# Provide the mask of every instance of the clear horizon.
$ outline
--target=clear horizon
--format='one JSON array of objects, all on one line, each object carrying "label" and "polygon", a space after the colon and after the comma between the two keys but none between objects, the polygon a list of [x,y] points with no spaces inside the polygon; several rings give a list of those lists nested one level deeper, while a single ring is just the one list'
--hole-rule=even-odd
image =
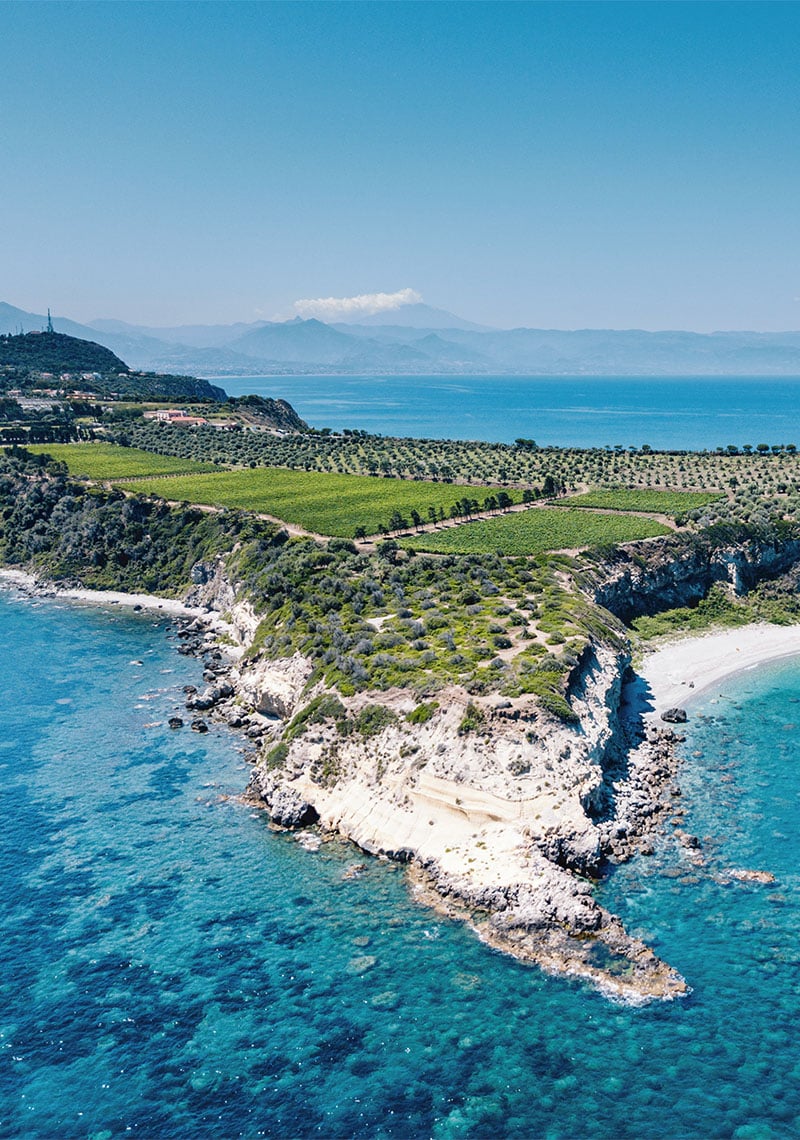
[{"label": "clear horizon", "polygon": [[472,322],[500,327],[789,332],[800,326],[800,274],[797,267],[800,103],[795,79],[800,7],[782,3],[579,3],[555,3],[4,4],[0,17],[0,139],[12,173],[3,188],[4,225],[0,239],[0,294],[20,309],[55,312],[83,323],[106,317],[152,326],[245,322],[315,314],[309,303],[358,299],[404,291]]}]

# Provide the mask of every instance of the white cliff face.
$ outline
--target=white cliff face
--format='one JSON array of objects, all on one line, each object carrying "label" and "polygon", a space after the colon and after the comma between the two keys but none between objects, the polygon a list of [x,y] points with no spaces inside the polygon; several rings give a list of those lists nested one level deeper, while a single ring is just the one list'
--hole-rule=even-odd
[{"label": "white cliff face", "polygon": [[[283,660],[245,659],[229,673],[236,695],[234,701],[217,709],[237,724],[245,714],[249,734],[269,740],[248,789],[280,825],[296,827],[314,823],[346,837],[367,851],[412,864],[411,872],[419,899],[469,923],[492,946],[553,971],[589,977],[605,991],[632,1001],[679,996],[688,990],[684,981],[597,904],[584,875],[598,873],[611,826],[607,819],[600,829],[592,819],[607,790],[603,766],[620,746],[617,715],[627,655],[597,644],[588,647],[571,679],[569,698],[576,720],[566,724],[542,709],[535,697],[471,696],[459,686],[440,691],[420,724],[417,702],[408,689],[343,696],[330,693],[333,709],[294,725],[290,739],[275,747],[288,723],[325,689],[311,686],[314,665],[299,653]],[[259,621],[250,607],[238,600],[221,563],[200,565],[192,601],[224,612],[225,628],[244,644],[251,640]]]},{"label": "white cliff face", "polygon": [[[429,899],[466,916],[477,907],[492,914],[475,927],[489,943],[553,969],[584,974],[630,997],[675,995],[686,989],[681,979],[623,931],[621,925],[595,903],[590,886],[570,871],[595,872],[601,863],[601,835],[588,813],[603,783],[602,761],[613,740],[621,677],[628,660],[605,648],[588,653],[574,687],[571,703],[579,719],[574,725],[562,723],[541,710],[534,698],[471,697],[458,687],[437,694],[438,707],[427,722],[413,725],[405,718],[417,706],[410,692],[399,690],[341,698],[352,722],[367,705],[381,704],[394,718],[382,730],[365,738],[354,730],[343,734],[332,720],[311,724],[288,744],[287,754],[275,769],[264,760],[255,770],[250,788],[279,822],[294,823],[316,817],[322,826],[347,837],[367,851],[412,862],[424,872],[419,888]],[[311,671],[295,661],[257,665],[253,676],[263,707],[286,707],[286,674],[298,685]],[[629,981],[615,981],[591,963],[590,944],[598,939],[631,965]],[[270,682],[278,686],[273,696],[264,695]],[[469,708],[472,729],[462,727]]]},{"label": "white cliff face", "polygon": [[276,660],[262,660],[252,664],[244,663],[238,672],[237,691],[243,702],[259,714],[288,720],[298,707],[313,669],[309,660],[298,653],[289,658]]},{"label": "white cliff face", "polygon": [[193,585],[185,599],[187,605],[203,608],[218,615],[215,625],[221,624],[243,648],[251,643],[258,627],[259,619],[251,603],[241,599],[240,592],[228,576],[225,557],[220,556],[212,562],[198,562],[192,569]]},{"label": "white cliff face", "polygon": [[[437,709],[425,724],[410,724],[406,718],[417,705],[408,691],[361,694],[344,702],[354,717],[368,704],[379,704],[391,711],[395,720],[375,736],[341,735],[333,721],[312,725],[289,745],[288,756],[279,772],[260,769],[255,778],[262,789],[285,787],[314,806],[323,824],[346,835],[370,852],[405,851],[422,860],[434,859],[453,874],[469,865],[471,878],[485,885],[525,876],[536,851],[544,852],[551,861],[587,870],[596,869],[600,858],[600,836],[586,809],[602,783],[601,757],[612,735],[609,712],[619,675],[615,654],[603,650],[582,673],[575,702],[581,721],[567,726],[540,710],[534,697],[526,696],[511,701],[496,697],[471,698],[463,689],[451,688],[439,693]],[[280,663],[263,662],[244,673],[238,691],[259,711],[276,711],[288,718],[310,674],[310,666],[296,657]],[[461,729],[470,705],[475,711],[473,729]]]}]

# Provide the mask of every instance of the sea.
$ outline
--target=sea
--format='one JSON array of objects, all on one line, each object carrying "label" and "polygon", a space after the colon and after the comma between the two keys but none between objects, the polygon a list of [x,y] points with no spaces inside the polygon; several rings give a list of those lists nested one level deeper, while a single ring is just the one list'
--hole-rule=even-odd
[{"label": "sea", "polygon": [[533,439],[541,446],[586,447],[641,447],[644,443],[655,449],[713,450],[717,447],[800,444],[800,377],[709,377],[469,376],[308,376],[223,377],[214,379],[231,395],[255,394],[287,399],[312,427],[354,428],[388,436],[480,440],[511,443],[518,437]]},{"label": "sea", "polygon": [[[746,672],[692,701],[681,775],[687,829],[701,837],[703,862],[697,865],[666,826],[653,854],[617,868],[598,889],[598,897],[687,978],[693,992],[684,1000],[636,1008],[611,1001],[585,983],[546,975],[483,946],[471,932],[417,904],[400,868],[336,841],[308,851],[296,836],[272,832],[264,815],[241,799],[250,771],[240,738],[220,726],[203,735],[166,726],[183,708],[183,685],[200,681],[200,663],[177,654],[174,627],[163,613],[31,598],[10,588],[0,591],[0,643],[5,647],[0,716],[0,1136],[36,1140],[295,1138],[597,1140],[764,1140],[800,1135],[800,1059],[795,1040],[800,1011],[800,658]],[[414,376],[226,378],[228,392],[284,396],[314,426],[357,427],[383,434],[500,440],[526,436],[544,445],[691,448],[800,441],[800,380]],[[769,870],[773,884],[739,881],[729,871]]]},{"label": "sea", "polygon": [[[7,589],[0,592],[0,643],[4,646],[0,717],[0,1137],[39,1140],[294,1138],[596,1140],[770,1140],[800,1135],[800,833],[800,663],[789,659],[746,672],[692,700],[681,777],[687,830],[701,837],[703,862],[695,863],[667,825],[651,854],[620,867],[598,888],[598,897],[685,976],[693,990],[684,1000],[634,1007],[613,1002],[583,982],[547,975],[486,947],[469,931],[416,903],[402,869],[337,841],[307,851],[295,835],[274,833],[263,814],[240,799],[250,772],[240,739],[216,725],[204,736],[165,723],[183,708],[183,685],[200,681],[200,662],[178,655],[174,629],[163,613],[31,598]],[[730,871],[770,871],[774,883],[741,882]]]}]

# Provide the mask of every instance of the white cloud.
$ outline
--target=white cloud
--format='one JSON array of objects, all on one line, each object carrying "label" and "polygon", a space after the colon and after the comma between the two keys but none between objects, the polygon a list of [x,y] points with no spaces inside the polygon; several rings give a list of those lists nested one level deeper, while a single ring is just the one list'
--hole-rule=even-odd
[{"label": "white cloud", "polygon": [[296,300],[293,307],[296,313],[304,319],[314,317],[324,321],[334,321],[339,319],[373,315],[377,313],[393,311],[403,306],[422,302],[422,296],[416,290],[405,288],[393,293],[374,293],[338,298],[334,297]]}]

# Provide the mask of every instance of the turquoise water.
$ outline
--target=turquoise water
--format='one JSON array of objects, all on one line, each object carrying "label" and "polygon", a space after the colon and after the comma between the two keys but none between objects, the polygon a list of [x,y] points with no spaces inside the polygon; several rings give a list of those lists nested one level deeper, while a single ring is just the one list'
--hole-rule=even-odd
[{"label": "turquoise water", "polygon": [[[800,1065],[794,1035],[800,1008],[797,809],[800,790],[800,668],[794,663],[752,673],[694,705],[684,781],[689,830],[708,837],[706,867],[694,868],[673,839],[661,839],[654,857],[635,861],[612,876],[601,894],[689,978],[694,993],[682,1002],[635,1009],[612,1004],[582,984],[547,977],[482,947],[466,930],[412,904],[400,869],[369,859],[361,877],[343,878],[358,853],[335,843],[309,854],[292,837],[270,833],[263,816],[235,800],[249,774],[235,738],[221,728],[204,737],[163,727],[200,665],[176,654],[159,617],[27,601],[0,594],[4,673],[0,746],[0,1136],[30,1138],[383,1137],[546,1137],[550,1140],[796,1136],[800,1125]],[[730,866],[771,870],[779,881],[768,887],[717,881]]]},{"label": "turquoise water", "polygon": [[657,449],[712,449],[727,445],[796,443],[800,447],[800,378],[694,377],[664,378],[643,377],[389,376],[284,376],[278,377],[224,377],[220,382],[231,395],[257,394],[288,399],[312,427],[359,428],[385,435],[512,442],[518,437],[534,438],[540,445],[589,447],[649,445]]}]

